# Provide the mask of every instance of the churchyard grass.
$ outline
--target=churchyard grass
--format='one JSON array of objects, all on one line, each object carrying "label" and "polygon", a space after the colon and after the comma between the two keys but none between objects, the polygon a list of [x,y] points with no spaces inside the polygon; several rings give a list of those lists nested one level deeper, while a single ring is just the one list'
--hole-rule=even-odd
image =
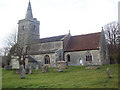
[{"label": "churchyard grass", "polygon": [[[39,68],[38,72],[37,70],[36,72],[34,69],[33,74],[31,74],[25,75],[25,79],[20,79],[20,74],[16,74],[15,71],[9,71],[2,69],[2,87],[5,88],[118,88],[118,65],[116,64],[112,64],[114,65],[106,65],[100,66],[100,69],[92,69],[87,70],[86,71],[85,66],[69,66],[68,69],[64,70],[63,72],[59,72],[53,68],[49,68],[49,72],[45,73],[41,73]],[[108,78],[107,76],[106,69],[109,68],[110,68],[112,78]]]},{"label": "churchyard grass", "polygon": [[2,68],[0,66],[0,90],[2,89]]}]

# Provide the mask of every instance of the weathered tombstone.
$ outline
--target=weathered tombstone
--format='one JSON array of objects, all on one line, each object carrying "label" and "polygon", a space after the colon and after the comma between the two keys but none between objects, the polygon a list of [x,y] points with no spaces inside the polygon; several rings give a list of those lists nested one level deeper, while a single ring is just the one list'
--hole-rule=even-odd
[{"label": "weathered tombstone", "polygon": [[39,67],[37,63],[35,70],[37,71]]},{"label": "weathered tombstone", "polygon": [[27,65],[25,66],[26,74],[29,74],[29,65]]},{"label": "weathered tombstone", "polygon": [[32,74],[32,68],[30,64],[29,69],[29,74]]},{"label": "weathered tombstone", "polygon": [[21,75],[21,79],[25,79],[25,70],[23,65],[21,65],[21,70],[22,68]]},{"label": "weathered tombstone", "polygon": [[33,63],[33,68],[36,69],[36,65],[37,64]]},{"label": "weathered tombstone", "polygon": [[110,74],[110,70],[111,69],[107,68],[107,74],[108,78],[112,78]]},{"label": "weathered tombstone", "polygon": [[59,66],[59,70],[57,71],[62,72],[62,69],[60,64]]},{"label": "weathered tombstone", "polygon": [[28,58],[26,58],[25,61],[25,65],[28,65]]},{"label": "weathered tombstone", "polygon": [[48,66],[46,64],[45,69],[45,71],[48,72]]},{"label": "weathered tombstone", "polygon": [[41,69],[41,73],[44,73],[44,66],[42,64]]}]

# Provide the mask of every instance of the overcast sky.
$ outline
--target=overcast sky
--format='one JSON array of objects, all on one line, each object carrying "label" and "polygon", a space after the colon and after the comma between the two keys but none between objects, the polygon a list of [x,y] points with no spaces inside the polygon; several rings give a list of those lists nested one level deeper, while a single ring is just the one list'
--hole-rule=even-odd
[{"label": "overcast sky", "polygon": [[[86,34],[89,33],[100,32],[102,27],[103,26],[108,23],[114,21],[116,21],[118,18],[118,1],[120,0],[30,0],[31,2],[32,9],[33,13],[33,17],[40,21],[40,36],[41,38],[55,36],[60,35],[67,34],[70,29],[71,34],[74,35]],[[24,19],[27,9],[29,0],[0,0],[0,43],[0,47],[4,46],[5,42],[4,39],[11,33],[15,30],[17,29],[18,25],[17,26],[18,20]]]}]

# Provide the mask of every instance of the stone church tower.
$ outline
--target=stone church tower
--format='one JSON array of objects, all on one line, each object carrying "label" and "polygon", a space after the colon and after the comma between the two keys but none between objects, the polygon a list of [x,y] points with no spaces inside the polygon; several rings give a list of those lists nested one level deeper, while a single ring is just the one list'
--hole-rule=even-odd
[{"label": "stone church tower", "polygon": [[18,44],[24,46],[28,44],[32,44],[33,41],[37,39],[39,39],[40,35],[39,37],[39,28],[40,22],[36,20],[38,19],[34,18],[33,17],[32,10],[30,1],[29,1],[27,10],[26,14],[25,19],[19,20],[18,25]]}]

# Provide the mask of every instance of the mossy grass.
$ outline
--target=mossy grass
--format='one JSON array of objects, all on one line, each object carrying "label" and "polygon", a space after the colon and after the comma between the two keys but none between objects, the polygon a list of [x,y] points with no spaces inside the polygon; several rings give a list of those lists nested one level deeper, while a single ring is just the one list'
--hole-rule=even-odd
[{"label": "mossy grass", "polygon": [[[54,68],[49,68],[49,72],[45,73],[41,73],[40,69],[37,71],[33,70],[33,73],[30,75],[25,75],[25,79],[20,79],[20,74],[16,74],[14,70],[10,71],[2,69],[2,87],[5,88],[118,88],[118,64],[114,64],[112,65],[106,65],[100,66],[99,65],[100,69],[91,69],[87,70],[86,71],[85,66],[69,66],[68,69],[64,70],[62,71],[64,72],[59,72]],[[109,68],[110,68],[112,78],[108,78],[107,76],[106,69]]]}]

